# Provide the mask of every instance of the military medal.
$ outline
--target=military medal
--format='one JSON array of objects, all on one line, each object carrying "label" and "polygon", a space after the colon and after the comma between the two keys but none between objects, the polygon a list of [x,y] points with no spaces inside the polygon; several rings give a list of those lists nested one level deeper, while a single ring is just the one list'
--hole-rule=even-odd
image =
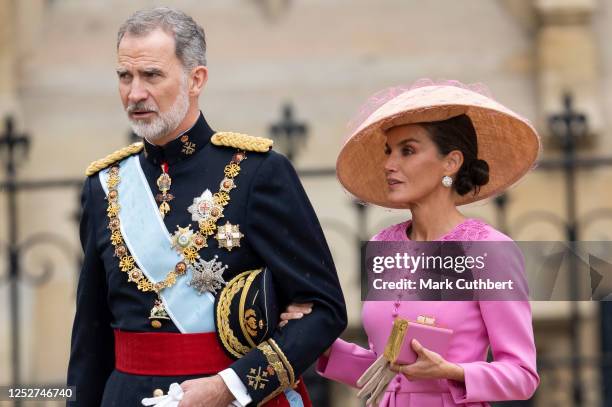
[{"label": "military medal", "polygon": [[188,211],[192,214],[192,220],[199,223],[210,221],[215,221],[221,217],[223,217],[223,206],[215,202],[215,200],[210,190],[206,189],[199,197],[194,198],[192,205],[188,207]]},{"label": "military medal", "polygon": [[224,167],[224,177],[219,185],[219,191],[213,195],[207,188],[199,197],[194,198],[193,204],[187,209],[192,215],[192,220],[198,222],[200,233],[204,236],[209,236],[214,235],[217,229],[217,220],[223,217],[223,213],[224,207],[230,202],[230,191],[236,187],[234,179],[240,172],[240,163],[247,158],[244,151],[238,151],[232,157],[231,162]]},{"label": "military medal", "polygon": [[223,273],[228,267],[220,262],[216,261],[218,257],[216,254],[213,259],[208,261],[201,260],[201,259],[192,265],[192,278],[187,284],[195,289],[199,295],[206,291],[216,294],[217,290],[221,289],[226,283],[222,277]]},{"label": "military medal", "polygon": [[244,236],[239,230],[239,225],[234,225],[228,222],[219,228],[215,237],[217,239],[219,247],[226,248],[229,252],[235,247],[240,247],[240,239]]},{"label": "military medal", "polygon": [[149,318],[151,322],[152,327],[157,328],[161,328],[162,324],[159,320],[162,319],[168,320],[170,319],[160,298],[156,299],[153,307],[151,310]]},{"label": "military medal", "polygon": [[168,173],[168,164],[164,162],[161,166],[162,170],[162,174],[160,176],[157,180],[157,185],[161,193],[156,196],[156,200],[160,202],[159,209],[162,219],[171,210],[170,205],[167,203],[175,198],[173,195],[168,193],[170,189],[172,182],[171,178]]},{"label": "military medal", "polygon": [[192,248],[198,251],[207,246],[206,238],[199,233],[191,230],[191,225],[189,225],[185,228],[181,228],[181,227],[177,225],[177,231],[173,234],[172,239],[172,248],[183,254],[188,250]]}]

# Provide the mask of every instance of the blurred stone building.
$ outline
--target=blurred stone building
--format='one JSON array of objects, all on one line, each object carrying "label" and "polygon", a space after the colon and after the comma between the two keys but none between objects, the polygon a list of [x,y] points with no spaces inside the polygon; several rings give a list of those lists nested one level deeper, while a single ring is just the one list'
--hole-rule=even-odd
[{"label": "blurred stone building", "polygon": [[[17,170],[21,180],[80,179],[88,163],[128,143],[128,125],[118,97],[115,70],[116,29],[134,10],[164,4],[185,10],[204,26],[207,35],[210,78],[200,106],[213,128],[269,137],[270,126],[281,119],[281,106],[290,101],[297,121],[307,124],[309,132],[293,162],[299,170],[331,169],[346,133],[346,123],[369,95],[387,86],[407,84],[419,78],[457,79],[465,83],[484,82],[499,101],[529,118],[544,136],[544,158],[559,157],[560,151],[547,129],[547,117],[562,110],[562,93],[569,90],[575,96],[575,108],[589,116],[589,133],[578,152],[585,157],[612,155],[612,134],[607,113],[612,111],[612,47],[606,44],[612,33],[612,0],[379,0],[188,0],[176,2],[99,0],[0,0],[0,116],[15,115],[17,129],[31,135],[31,149]],[[73,257],[51,247],[28,251],[22,268],[35,276],[52,263],[53,275],[42,286],[21,283],[22,381],[34,383],[64,383],[67,365],[77,272]],[[365,219],[333,176],[303,176],[304,185],[320,218],[333,253],[349,307],[350,326],[344,337],[362,342],[357,242],[390,224],[408,218],[406,213],[369,208]],[[509,192],[505,230],[516,240],[565,240],[565,231],[532,214],[541,210],[563,219],[565,212],[564,181],[561,171],[535,171]],[[543,406],[571,405],[570,366],[562,361],[571,356],[568,327],[572,322],[568,302],[533,303],[538,356],[561,363],[541,370],[542,384],[532,405]],[[49,231],[62,237],[74,255],[79,249],[74,215],[78,208],[78,191],[75,187],[21,192],[18,197],[20,239]],[[612,203],[611,168],[579,170],[577,196],[579,217]],[[597,361],[601,349],[598,304],[582,303],[580,329],[582,354]],[[11,381],[8,283],[0,280],[0,386]],[[582,367],[586,407],[601,404],[601,376],[597,365]],[[581,240],[611,240],[612,218],[593,221],[580,231]],[[495,204],[488,202],[464,208],[464,212],[500,227]],[[359,406],[352,391],[334,384],[331,406]],[[7,240],[5,191],[0,191],[0,243]],[[6,252],[0,248],[0,275],[6,275]],[[366,220],[360,231],[357,219]]]}]

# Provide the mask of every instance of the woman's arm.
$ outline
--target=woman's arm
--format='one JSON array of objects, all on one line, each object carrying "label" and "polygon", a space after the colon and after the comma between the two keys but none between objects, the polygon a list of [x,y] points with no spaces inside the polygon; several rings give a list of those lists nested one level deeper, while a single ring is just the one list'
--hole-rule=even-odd
[{"label": "woman's arm", "polygon": [[539,383],[539,378],[536,368],[536,352],[533,335],[531,309],[529,301],[483,301],[479,303],[481,314],[487,330],[494,361],[490,362],[484,362],[456,363],[464,370],[464,382],[448,380],[449,386],[455,403],[514,400],[522,400],[531,398]]},{"label": "woman's arm", "polygon": [[341,339],[337,339],[330,348],[329,352],[329,356],[322,356],[318,359],[317,366],[317,372],[324,377],[336,381],[346,384],[352,387],[357,387],[356,383],[359,378],[376,359],[377,356],[375,352],[345,341]]}]

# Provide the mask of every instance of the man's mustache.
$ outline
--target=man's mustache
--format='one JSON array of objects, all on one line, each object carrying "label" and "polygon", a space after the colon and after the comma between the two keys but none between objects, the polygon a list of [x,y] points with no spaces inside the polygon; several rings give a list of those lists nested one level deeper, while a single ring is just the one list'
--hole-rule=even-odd
[{"label": "man's mustache", "polygon": [[127,113],[132,113],[136,111],[143,111],[158,112],[157,106],[150,104],[145,103],[147,102],[140,102],[133,104],[129,104],[126,109]]}]

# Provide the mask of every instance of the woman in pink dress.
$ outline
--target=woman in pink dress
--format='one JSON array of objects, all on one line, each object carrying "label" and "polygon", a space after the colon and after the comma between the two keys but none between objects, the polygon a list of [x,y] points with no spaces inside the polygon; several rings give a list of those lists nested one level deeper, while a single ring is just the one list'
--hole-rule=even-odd
[{"label": "woman in pink dress", "polygon": [[[376,95],[373,102],[362,111],[362,120],[342,148],[337,161],[337,174],[342,185],[360,200],[383,207],[410,209],[411,220],[383,229],[371,239],[379,241],[434,241],[438,240],[475,241],[512,241],[509,237],[480,220],[464,217],[456,207],[501,193],[521,178],[533,166],[540,149],[539,139],[531,124],[491,98],[458,83],[435,84],[430,82],[408,88],[391,90]],[[397,374],[388,385],[379,405],[386,407],[486,406],[491,401],[530,399],[539,384],[530,305],[528,301],[365,301],[361,318],[369,341],[368,349],[338,339],[318,362],[318,372],[325,377],[357,388],[357,379],[383,353],[395,317],[415,322],[420,315],[433,316],[438,324],[454,331],[445,357],[427,349],[415,340],[411,344],[418,357],[414,364],[393,367]],[[488,348],[492,350],[493,362],[486,362]],[[289,312],[284,319],[301,316]]]}]

